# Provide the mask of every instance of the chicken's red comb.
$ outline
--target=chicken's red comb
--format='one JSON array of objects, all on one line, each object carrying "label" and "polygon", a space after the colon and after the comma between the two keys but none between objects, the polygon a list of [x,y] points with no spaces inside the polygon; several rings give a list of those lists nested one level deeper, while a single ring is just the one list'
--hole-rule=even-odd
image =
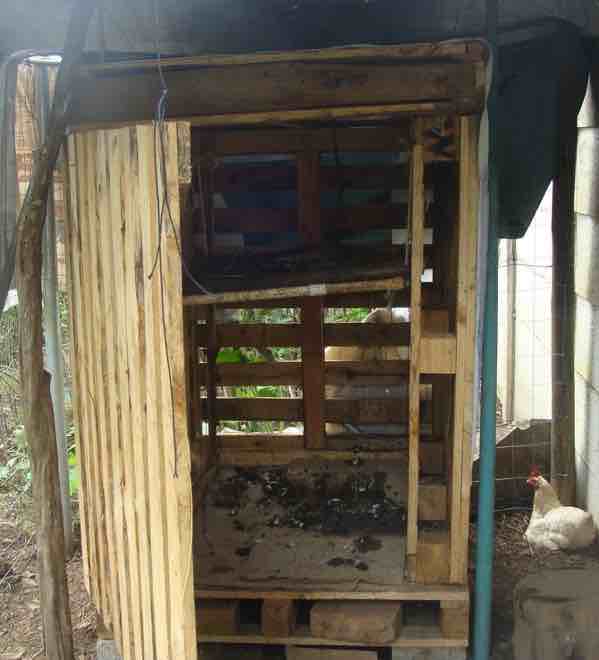
[{"label": "chicken's red comb", "polygon": [[541,473],[537,465],[532,465],[531,468],[529,476],[532,477],[537,477],[541,476]]}]

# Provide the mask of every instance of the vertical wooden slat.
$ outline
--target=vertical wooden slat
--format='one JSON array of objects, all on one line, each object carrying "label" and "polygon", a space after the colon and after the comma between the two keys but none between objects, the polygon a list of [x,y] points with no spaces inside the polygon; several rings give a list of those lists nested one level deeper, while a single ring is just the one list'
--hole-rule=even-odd
[{"label": "vertical wooden slat", "polygon": [[161,283],[164,255],[157,251],[159,223],[169,221],[165,210],[157,207],[156,194],[155,150],[153,127],[141,127],[136,128],[137,144],[137,153],[130,156],[139,158],[139,203],[140,213],[137,217],[136,248],[139,252],[138,286],[143,287],[145,343],[145,394],[147,421],[146,435],[155,439],[145,447],[149,482],[148,491],[152,571],[152,588],[155,626],[156,658],[170,657],[171,624],[168,594],[169,586],[169,547],[166,508],[167,489],[163,449],[165,408],[168,404],[162,398],[162,382],[169,377],[162,367],[161,353],[164,349],[162,337],[162,328],[166,321],[162,314],[161,298],[164,294]]},{"label": "vertical wooden slat", "polygon": [[154,488],[148,476],[148,446],[156,442],[156,429],[148,429],[146,418],[146,381],[145,288],[141,234],[142,229],[139,221],[141,197],[137,152],[137,130],[133,127],[125,130],[120,143],[122,194],[124,202],[124,234],[125,300],[127,340],[129,355],[129,376],[134,474],[135,482],[135,531],[137,538],[144,646],[144,660],[157,658],[155,639],[156,630],[153,591],[152,550],[150,532],[153,522],[149,514],[149,496]]},{"label": "vertical wooden slat", "polygon": [[126,576],[131,606],[132,636],[134,647],[131,657],[143,660],[145,647],[143,626],[144,608],[147,604],[142,598],[139,553],[136,519],[136,499],[137,495],[134,445],[136,441],[136,430],[132,424],[132,372],[127,325],[129,317],[127,312],[126,275],[124,244],[127,230],[126,198],[128,194],[128,172],[122,161],[122,143],[128,141],[128,129],[111,131],[108,155],[111,180],[110,192],[111,198],[111,234],[113,257],[115,294],[114,319],[118,349],[117,359],[118,377],[118,402],[121,422],[119,442],[119,450],[121,454],[121,471],[119,477],[123,493],[124,508],[123,534],[127,559]]},{"label": "vertical wooden slat", "polygon": [[301,309],[302,330],[303,404],[305,446],[309,449],[320,449],[326,447],[326,441],[324,431],[325,408],[324,369],[324,341],[323,306],[321,297],[304,298]]},{"label": "vertical wooden slat", "polygon": [[120,207],[113,208],[112,200],[113,174],[110,169],[108,156],[111,132],[98,132],[97,164],[98,168],[98,197],[103,201],[98,206],[99,216],[97,224],[99,257],[102,271],[101,302],[102,316],[104,320],[104,340],[105,366],[104,379],[105,401],[108,411],[107,420],[107,461],[110,472],[107,487],[111,495],[112,523],[111,537],[112,541],[112,569],[115,573],[118,604],[120,634],[115,630],[122,655],[129,658],[135,654],[130,623],[131,611],[128,578],[128,563],[123,525],[124,521],[124,509],[122,483],[122,450],[120,440],[122,436],[122,423],[120,410],[118,362],[120,358],[116,301],[112,231],[112,212],[120,214]]},{"label": "vertical wooden slat", "polygon": [[410,248],[411,252],[410,299],[410,330],[409,409],[409,461],[407,549],[408,556],[416,554],[418,538],[418,495],[419,461],[420,411],[420,351],[421,329],[421,282],[424,260],[423,239],[424,217],[424,155],[422,129],[422,119],[415,119],[414,124],[414,141],[412,148],[410,167]]},{"label": "vertical wooden slat", "polygon": [[[187,421],[183,335],[181,262],[178,247],[179,211],[176,125],[165,126],[165,161],[155,147],[153,126],[76,135],[73,140],[76,183],[72,197],[76,209],[67,228],[73,317],[74,386],[82,472],[82,507],[86,525],[84,542],[90,587],[101,618],[119,640],[124,660],[193,659],[197,658],[192,563],[192,512],[191,465]],[[165,167],[171,215],[159,230],[156,191],[164,199],[162,176],[155,177],[157,168]],[[160,267],[148,278],[160,244]]]},{"label": "vertical wooden slat", "polygon": [[87,329],[87,345],[85,367],[88,371],[87,378],[87,407],[89,412],[91,433],[89,445],[90,463],[95,494],[95,522],[97,554],[97,564],[93,570],[97,571],[99,592],[95,604],[106,626],[110,626],[110,617],[108,595],[109,588],[107,556],[107,543],[104,494],[104,488],[101,475],[102,455],[101,449],[102,435],[100,424],[102,413],[97,396],[102,375],[97,364],[97,338],[94,308],[97,304],[95,293],[96,285],[92,275],[94,259],[92,236],[95,218],[95,161],[92,157],[95,152],[96,139],[92,131],[78,137],[78,163],[84,166],[80,181],[80,189],[84,197],[83,211],[80,224],[82,247],[82,278],[85,288],[84,298]]},{"label": "vertical wooden slat", "polygon": [[[301,308],[302,328],[302,350],[304,425],[305,447],[311,449],[323,449],[326,445],[324,415],[325,394],[324,381],[324,360],[323,297],[305,297],[302,302]],[[320,154],[316,151],[308,151],[297,154],[298,188],[298,207],[299,229],[307,245],[318,245],[322,239],[320,191]]]},{"label": "vertical wooden slat", "polygon": [[83,383],[78,367],[82,362],[83,339],[79,320],[82,314],[81,303],[81,283],[79,273],[79,262],[80,256],[78,228],[77,187],[75,140],[71,134],[63,149],[64,159],[66,163],[64,180],[65,208],[65,252],[67,279],[67,290],[69,301],[70,347],[72,370],[72,386],[71,396],[75,434],[75,443],[80,485],[78,496],[84,581],[88,592],[92,594],[89,566],[90,543],[89,538],[90,515],[87,503],[89,484],[85,454],[85,436],[86,428],[83,411],[79,399],[79,393]]},{"label": "vertical wooden slat", "polygon": [[170,123],[165,126],[165,179],[167,188],[162,193],[167,195],[172,221],[163,226],[163,233],[160,238],[163,256],[163,290],[166,294],[161,297],[162,317],[166,322],[159,327],[163,332],[162,368],[168,379],[162,379],[163,435],[164,467],[167,484],[167,525],[170,557],[177,557],[177,561],[168,563],[170,608],[172,621],[171,630],[172,659],[193,660],[197,655],[192,550],[192,517],[191,460],[185,411],[186,403],[182,320],[181,261],[178,246],[178,238],[180,213],[178,173],[177,124]]},{"label": "vertical wooden slat", "polygon": [[98,384],[97,397],[101,435],[102,478],[104,491],[107,544],[106,548],[109,577],[109,596],[112,630],[115,639],[121,642],[120,602],[120,592],[118,578],[117,540],[115,531],[114,494],[114,473],[112,441],[117,432],[114,406],[110,404],[113,391],[112,383],[114,376],[114,357],[112,339],[112,317],[111,300],[106,291],[106,282],[105,251],[103,243],[103,229],[109,215],[109,202],[107,173],[105,165],[105,148],[104,133],[99,130],[96,134],[95,148],[90,157],[95,163],[95,214],[91,236],[93,246],[92,271],[96,285],[94,289],[94,311],[97,335],[97,364],[100,369]]},{"label": "vertical wooden slat", "polygon": [[461,117],[459,128],[459,183],[458,274],[456,312],[456,351],[458,368],[455,380],[455,397],[453,439],[453,451],[451,488],[452,492],[450,527],[450,582],[463,584],[467,581],[469,513],[471,478],[471,453],[473,410],[476,315],[477,211],[479,189],[477,159],[477,128],[478,122],[476,117]]}]

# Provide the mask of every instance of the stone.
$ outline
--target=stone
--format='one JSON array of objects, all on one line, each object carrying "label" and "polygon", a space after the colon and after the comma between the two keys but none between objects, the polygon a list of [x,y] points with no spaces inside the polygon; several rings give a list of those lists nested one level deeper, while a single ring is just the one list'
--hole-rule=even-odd
[{"label": "stone", "polygon": [[599,626],[596,621],[599,610],[599,569],[575,569],[547,570],[527,576],[517,584],[514,593],[514,615],[515,623],[513,639],[514,660],[561,660],[572,658],[579,660],[596,660],[599,656]]},{"label": "stone", "polygon": [[401,628],[401,604],[396,602],[347,601],[343,602],[317,602],[312,608],[310,614],[310,624],[311,634],[317,638],[354,642],[365,644],[387,644],[393,642],[397,637]]},{"label": "stone", "polygon": [[97,660],[122,660],[120,655],[115,641],[107,639],[98,639],[96,647],[96,656]]}]

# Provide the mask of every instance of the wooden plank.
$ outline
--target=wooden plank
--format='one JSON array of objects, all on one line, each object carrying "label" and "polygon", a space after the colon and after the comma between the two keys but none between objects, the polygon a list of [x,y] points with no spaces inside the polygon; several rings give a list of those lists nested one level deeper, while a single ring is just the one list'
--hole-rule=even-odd
[{"label": "wooden plank", "polygon": [[[277,361],[273,362],[252,363],[248,364],[226,363],[216,365],[215,374],[217,384],[223,386],[252,385],[301,385],[303,381],[301,361]],[[206,382],[206,363],[198,364],[199,381],[203,386]]]},{"label": "wooden plank", "polygon": [[105,490],[107,537],[107,550],[109,562],[113,634],[126,649],[129,645],[128,632],[126,638],[122,631],[122,616],[128,618],[126,595],[121,595],[122,550],[117,533],[117,502],[121,501],[119,483],[116,477],[116,439],[118,435],[118,424],[116,413],[114,346],[114,328],[112,323],[113,305],[111,281],[112,265],[109,261],[110,246],[105,240],[106,229],[105,225],[110,213],[109,178],[106,166],[106,144],[104,131],[97,134],[94,157],[95,163],[96,209],[93,225],[92,273],[97,287],[97,304],[93,304],[94,321],[99,334],[99,341],[96,345],[97,359],[102,371],[102,380],[96,395],[102,418],[103,437],[102,448],[103,459],[102,470]]},{"label": "wooden plank", "polygon": [[164,167],[162,198],[166,195],[173,220],[163,225],[161,252],[164,260],[160,275],[162,282],[156,281],[153,285],[160,290],[161,318],[154,317],[164,349],[161,354],[163,376],[161,396],[163,412],[163,449],[166,486],[166,514],[169,556],[166,565],[168,607],[171,619],[171,648],[174,657],[195,660],[197,653],[193,588],[191,460],[186,414],[186,399],[184,369],[182,299],[182,268],[178,245],[180,211],[179,194],[179,169],[180,161],[177,139],[178,126],[171,123],[163,127],[164,161],[160,156],[160,167]]},{"label": "wooden plank", "polygon": [[195,598],[218,599],[235,599],[244,600],[271,599],[318,600],[360,600],[401,601],[426,601],[467,602],[469,598],[469,591],[462,586],[442,584],[428,585],[407,582],[394,589],[375,588],[377,585],[361,584],[354,590],[329,590],[307,589],[302,591],[282,589],[196,589]]},{"label": "wooden plank", "polygon": [[98,599],[95,604],[107,626],[111,625],[106,523],[105,518],[105,509],[104,484],[102,478],[103,406],[100,406],[96,398],[103,379],[101,370],[95,358],[96,348],[99,344],[93,309],[97,309],[96,280],[89,275],[96,257],[93,251],[93,236],[95,216],[95,135],[91,133],[78,139],[78,163],[86,162],[80,181],[81,188],[84,196],[84,211],[81,217],[81,229],[82,251],[85,261],[85,272],[83,281],[86,287],[85,298],[90,306],[87,310],[88,321],[87,343],[88,390],[87,395],[93,433],[90,444],[90,461],[93,472],[93,481],[95,492],[95,525],[97,533],[97,547],[98,563],[94,569],[98,574]]},{"label": "wooden plank", "polygon": [[477,117],[461,117],[460,122],[460,195],[458,241],[459,247],[458,280],[456,310],[456,363],[461,367],[456,371],[455,388],[451,489],[450,536],[450,579],[452,583],[467,583],[470,492],[472,475],[471,448],[473,428],[474,367],[476,322],[475,313],[476,307],[477,207],[479,189],[478,182],[477,147]]},{"label": "wooden plank", "polygon": [[[329,128],[300,129],[296,128],[258,128],[251,131],[236,129],[209,129],[194,128],[192,133],[210,137],[213,152],[219,156],[246,154],[293,154],[309,149],[321,152],[352,152],[361,151],[374,152],[405,151],[408,145],[409,129],[409,122],[400,120],[391,127],[383,126],[338,127],[334,134]],[[436,147],[437,134],[430,132],[434,138],[427,148],[425,143],[425,161],[449,160],[447,156],[442,155]]]},{"label": "wooden plank", "polygon": [[296,625],[296,618],[297,614],[295,601],[286,599],[276,600],[272,599],[262,600],[261,617],[261,623],[262,633],[268,637],[283,637],[293,635]]},{"label": "wooden plank", "polygon": [[406,460],[406,451],[360,452],[332,450],[300,449],[264,450],[220,449],[218,460],[220,465],[238,466],[250,467],[288,465],[298,461],[322,460],[335,462],[340,461],[352,461],[356,459],[365,461],[370,460]]},{"label": "wooden plank", "polygon": [[422,374],[451,374],[456,373],[458,362],[456,352],[456,336],[452,334],[425,334],[421,336],[420,347],[420,370]]},{"label": "wooden plank", "polygon": [[215,294],[187,295],[183,297],[183,303],[187,306],[214,304],[226,304],[230,307],[234,307],[236,303],[246,304],[251,301],[257,301],[293,298],[304,296],[323,296],[357,292],[364,292],[398,290],[404,289],[405,283],[403,276],[392,277],[374,280],[366,280],[338,283],[316,283],[308,285],[269,289],[261,289]]},{"label": "wooden plank", "polygon": [[[264,434],[257,433],[245,434],[239,434],[221,434],[217,436],[218,443],[220,448],[225,450],[230,449],[242,449],[246,451],[281,451],[303,449],[304,447],[303,433],[293,434],[282,433]],[[203,440],[200,435],[200,442]]]},{"label": "wooden plank", "polygon": [[[298,222],[298,214],[296,209],[242,208],[231,207],[224,209],[215,209],[214,214],[216,233],[231,233],[256,234],[284,232],[301,232]],[[337,209],[322,209],[322,227],[328,233],[340,231],[357,233],[375,229],[403,228],[407,226],[406,207],[399,205],[380,205],[373,204],[344,208],[341,212]]]},{"label": "wooden plank", "polygon": [[[434,112],[436,105],[442,105],[445,113],[449,108],[476,111],[482,108],[484,88],[479,84],[477,64],[468,62],[379,62],[375,58],[371,61],[309,62],[269,62],[238,66],[229,65],[167,70],[163,72],[169,90],[168,119],[201,118],[205,124],[210,118],[212,125],[222,125],[230,115],[235,117],[232,123],[241,124],[248,120],[248,115],[272,114],[281,120],[289,112],[291,121],[301,111],[301,118],[335,118],[346,116],[348,106],[363,106],[365,116],[372,116],[374,109],[385,103],[382,113],[402,112],[405,105],[420,113]],[[155,114],[155,102],[160,90],[160,74],[153,69],[125,76],[106,73],[101,76],[80,76],[74,86],[70,122],[75,125],[130,121],[139,122],[151,121]],[[110,102],[114,97],[121,100],[117,108]],[[344,94],[338,94],[341,85]]]},{"label": "wooden plank", "polygon": [[[150,230],[145,233],[144,242],[148,241],[147,262],[148,266],[160,246],[159,267],[151,281],[154,312],[149,319],[153,324],[156,367],[163,375],[153,383],[158,387],[157,398],[160,407],[157,449],[161,455],[158,461],[164,486],[163,521],[165,559],[159,570],[164,571],[166,592],[165,613],[170,619],[170,630],[160,630],[159,634],[165,638],[165,646],[170,647],[172,656],[191,660],[196,657],[195,616],[193,596],[192,545],[192,498],[190,472],[191,467],[186,412],[181,293],[181,260],[178,245],[180,211],[179,196],[179,163],[177,147],[177,124],[166,124],[159,128],[158,145],[154,143],[156,135],[152,127],[138,128],[140,165],[145,162],[148,192],[157,189],[159,198],[166,201],[172,220],[161,224],[162,233]],[[152,562],[156,569],[156,561],[152,547]],[[155,180],[154,173],[158,174],[158,186]],[[158,206],[153,215],[158,217]]]},{"label": "wooden plank", "polygon": [[339,323],[335,324],[327,323],[324,327],[324,338],[326,346],[408,346],[410,339],[410,323]]},{"label": "wooden plank", "polygon": [[468,602],[464,603],[446,602],[442,601],[440,609],[440,626],[442,635],[447,638],[463,639],[468,637],[470,626],[470,610]]},{"label": "wooden plank", "polygon": [[[77,168],[75,138],[71,134],[62,149],[66,163],[65,172],[65,248],[67,283],[69,301],[70,349],[71,364],[82,365],[84,358],[84,340],[81,281],[80,272],[81,263],[79,221]],[[80,400],[80,393],[84,391],[84,376],[78,367],[72,370],[72,401],[76,455],[80,482],[79,503],[81,538],[81,549],[84,581],[87,591],[93,598],[92,581],[90,574],[90,554],[94,545],[91,540],[93,520],[88,500],[91,487],[86,454],[87,421],[84,408]]]},{"label": "wooden plank", "polygon": [[[258,324],[217,324],[216,329],[216,340],[219,347],[275,347],[300,346],[302,342],[301,324]],[[207,346],[209,338],[208,324],[198,326],[198,340],[200,346]]]},{"label": "wooden plank", "polygon": [[[243,65],[270,62],[352,60],[375,57],[381,59],[450,59],[460,61],[483,61],[487,55],[487,49],[479,39],[429,42],[379,46],[357,46],[285,51],[276,51],[248,53],[163,57],[160,64],[166,68],[174,67]],[[89,65],[82,70],[90,74],[95,73],[150,69],[157,69],[157,60],[143,59]]]},{"label": "wooden plank", "polygon": [[422,138],[422,119],[417,119],[414,123],[414,140],[411,157],[410,192],[411,196],[410,213],[411,269],[410,340],[409,418],[409,460],[408,495],[407,555],[416,555],[418,540],[418,501],[420,421],[420,370],[421,348],[421,280],[424,266],[423,257],[424,193],[424,168]]},{"label": "wooden plank", "polygon": [[419,534],[416,558],[416,570],[415,579],[417,583],[433,585],[445,584],[449,581],[450,569],[449,534],[444,530],[424,530]]},{"label": "wooden plank", "polygon": [[386,399],[327,399],[325,406],[325,421],[330,422],[356,425],[363,424],[382,424],[407,422],[407,399],[388,398]]},{"label": "wooden plank", "polygon": [[239,611],[239,600],[201,600],[197,602],[197,626],[198,634],[217,635],[233,635],[238,632],[240,620]]},{"label": "wooden plank", "polygon": [[[242,633],[235,635],[201,635],[198,640],[202,643],[219,643],[245,645],[276,645],[304,647],[324,647],[317,657],[318,659],[325,658],[333,660],[341,660],[341,657],[327,647],[355,647],[357,643],[351,642],[313,637],[310,633],[308,627],[299,626],[293,637],[267,637],[262,635],[258,626],[242,626]],[[400,636],[395,641],[381,646],[387,647],[411,649],[462,649],[468,646],[468,638],[460,639],[443,638],[438,627],[435,623],[428,625],[405,625]],[[374,657],[372,652],[361,652],[352,650],[352,656],[357,660],[370,660]],[[366,653],[365,657],[359,653]]]},{"label": "wooden plank", "polygon": [[[271,165],[239,164],[222,163],[215,173],[214,188],[216,192],[228,193],[237,192],[266,192],[276,190],[288,190],[297,188],[298,169],[295,162],[290,160]],[[392,164],[360,166],[344,164],[342,172],[335,166],[321,164],[320,171],[321,187],[336,190],[341,183],[346,189],[375,189],[390,190],[407,188],[408,183],[408,171],[407,166]]]},{"label": "wooden plank", "polygon": [[448,517],[447,505],[448,507],[447,490],[447,485],[436,480],[420,480],[419,484],[418,505],[418,514],[419,520],[426,521],[446,521]]},{"label": "wooden plank", "polygon": [[[123,585],[120,592],[126,595],[129,609],[129,647],[121,646],[124,658],[135,658],[139,660],[143,657],[142,616],[137,536],[135,532],[135,523],[133,465],[132,431],[129,401],[129,357],[127,349],[123,251],[122,241],[114,239],[120,236],[123,213],[123,197],[125,193],[122,186],[119,140],[121,131],[111,131],[106,134],[106,162],[108,173],[110,205],[105,224],[104,235],[109,262],[106,267],[111,271],[109,294],[113,301],[111,323],[114,327],[115,400],[113,404],[117,413],[117,434],[114,460],[116,481],[121,492],[122,504],[122,515],[117,522],[117,542],[122,543],[122,553]],[[123,616],[123,632],[126,624]]]},{"label": "wooden plank", "polygon": [[[303,398],[304,436],[307,448],[314,449],[324,448],[326,443],[324,431],[324,336],[323,326],[324,320],[322,297],[305,298],[301,306],[302,340]],[[315,151],[307,151],[297,156],[298,178],[298,191],[299,231],[308,246],[320,245],[322,239],[320,175],[320,154]]]},{"label": "wooden plank", "polygon": [[[293,421],[300,421],[303,417],[303,410],[302,399],[262,398],[216,398],[216,418],[220,420],[243,420],[266,421],[274,420]],[[202,399],[203,412],[206,413],[206,399]]]},{"label": "wooden plank", "polygon": [[[129,356],[127,341],[127,322],[123,241],[124,203],[121,172],[122,165],[120,143],[124,131],[110,131],[107,135],[107,159],[110,182],[110,213],[108,217],[107,238],[111,244],[107,249],[112,255],[113,277],[112,281],[114,302],[112,322],[115,328],[115,357],[117,396],[116,403],[119,427],[117,454],[115,466],[123,500],[123,520],[119,522],[121,529],[124,557],[123,573],[124,593],[128,594],[130,609],[130,642],[129,657],[142,660],[144,652],[141,591],[141,582],[139,572],[139,555],[136,525],[135,499],[136,495],[134,465],[133,439],[134,432],[131,422]],[[123,653],[127,659],[127,650],[123,648]]]},{"label": "wooden plank", "polygon": [[134,524],[129,533],[136,536],[138,588],[140,595],[143,631],[143,658],[155,658],[156,634],[152,582],[146,578],[152,574],[151,547],[151,523],[149,499],[152,488],[148,473],[148,456],[142,438],[147,437],[146,394],[145,390],[146,376],[145,311],[145,286],[143,270],[143,254],[140,250],[141,241],[140,236],[141,228],[138,216],[142,200],[137,159],[137,130],[133,128],[119,131],[118,155],[119,169],[115,174],[128,184],[122,187],[122,202],[121,235],[123,262],[123,286],[125,298],[125,313],[124,324],[129,362],[128,369],[131,434],[132,486],[134,490]]},{"label": "wooden plank", "polygon": [[129,157],[132,171],[130,185],[137,187],[138,210],[133,217],[132,251],[135,256],[135,273],[138,301],[141,319],[139,352],[143,367],[141,378],[141,404],[145,412],[145,434],[149,441],[143,444],[143,459],[147,482],[148,530],[139,530],[140,534],[150,536],[147,547],[152,577],[151,581],[155,652],[157,658],[168,657],[172,652],[173,625],[171,619],[169,596],[170,541],[170,531],[167,522],[167,466],[164,455],[166,413],[172,403],[163,398],[163,382],[169,380],[170,375],[163,365],[164,340],[162,336],[162,324],[167,322],[162,308],[164,255],[157,255],[158,244],[159,208],[158,195],[162,199],[161,172],[156,172],[155,151],[156,147],[152,129],[140,126],[134,129],[135,135],[130,145]]}]

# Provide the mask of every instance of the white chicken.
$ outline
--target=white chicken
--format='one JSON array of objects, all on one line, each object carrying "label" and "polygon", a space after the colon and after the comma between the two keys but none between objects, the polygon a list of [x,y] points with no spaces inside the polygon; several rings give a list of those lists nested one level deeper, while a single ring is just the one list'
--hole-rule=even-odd
[{"label": "white chicken", "polygon": [[553,488],[540,474],[537,469],[533,469],[527,481],[529,485],[535,489],[533,512],[527,529],[524,535],[531,547],[550,551],[579,549],[589,546],[594,542],[597,535],[597,529],[591,514],[576,507],[562,505]]}]

